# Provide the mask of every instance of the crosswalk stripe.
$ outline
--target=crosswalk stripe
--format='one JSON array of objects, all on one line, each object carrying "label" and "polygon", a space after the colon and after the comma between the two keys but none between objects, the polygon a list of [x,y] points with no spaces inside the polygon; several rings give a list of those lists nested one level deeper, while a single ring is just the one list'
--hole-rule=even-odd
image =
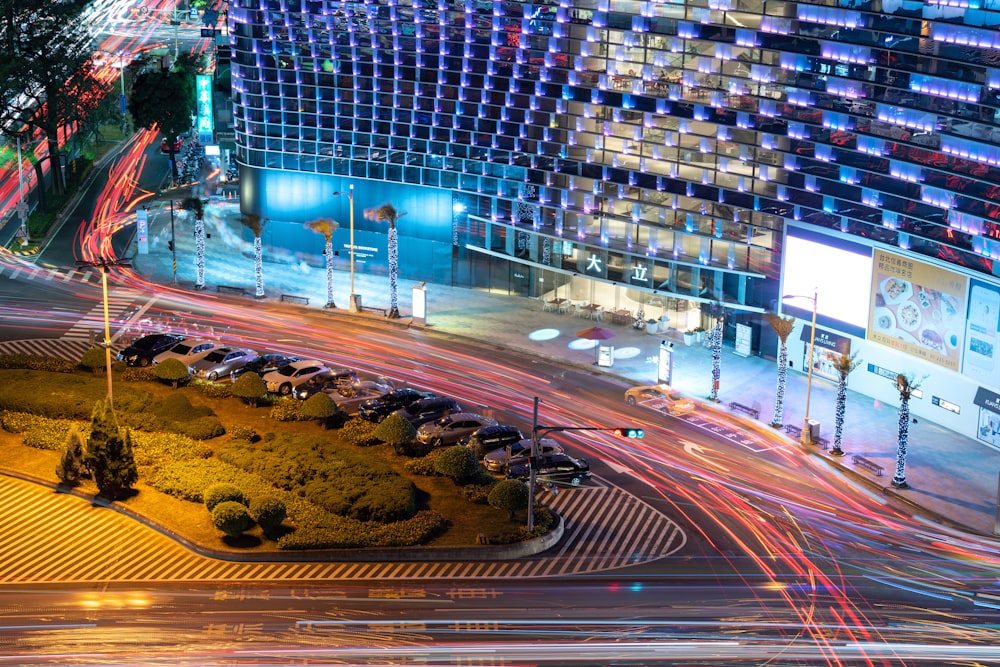
[{"label": "crosswalk stripe", "polygon": [[68,339],[37,339],[33,340],[9,341],[0,342],[0,354],[22,354],[34,356],[48,356],[69,361],[78,361],[89,348],[88,341]]}]

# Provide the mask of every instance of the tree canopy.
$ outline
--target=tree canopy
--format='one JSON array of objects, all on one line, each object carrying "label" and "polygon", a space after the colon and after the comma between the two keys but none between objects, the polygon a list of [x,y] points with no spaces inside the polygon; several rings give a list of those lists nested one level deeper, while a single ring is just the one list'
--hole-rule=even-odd
[{"label": "tree canopy", "polygon": [[176,178],[175,142],[179,136],[191,128],[191,117],[195,110],[196,98],[195,75],[197,71],[196,59],[188,56],[180,56],[171,69],[149,70],[138,75],[133,83],[129,103],[129,110],[137,127],[148,129],[158,127],[166,140]]}]

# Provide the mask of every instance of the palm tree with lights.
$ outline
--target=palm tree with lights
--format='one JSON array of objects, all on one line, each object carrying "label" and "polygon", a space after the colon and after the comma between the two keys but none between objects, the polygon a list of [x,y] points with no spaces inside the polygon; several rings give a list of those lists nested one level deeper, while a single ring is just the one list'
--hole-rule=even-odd
[{"label": "palm tree with lights", "polygon": [[264,288],[262,262],[262,246],[261,235],[266,222],[259,215],[253,214],[242,214],[240,220],[241,224],[252,232],[254,236],[255,287],[255,298],[261,299],[265,296]]},{"label": "palm tree with lights", "polygon": [[720,384],[721,370],[721,355],[723,339],[723,332],[724,312],[720,303],[717,301],[710,306],[710,314],[716,318],[715,322],[709,334],[709,340],[712,351],[712,384],[709,399],[714,402],[719,402],[718,393]]},{"label": "palm tree with lights", "polygon": [[205,289],[205,240],[206,236],[205,231],[204,216],[205,212],[204,201],[197,197],[190,197],[183,200],[182,207],[186,210],[190,211],[194,214],[195,220],[194,232],[196,249],[196,278],[195,289],[200,290]]},{"label": "palm tree with lights", "polygon": [[834,367],[838,374],[839,380],[836,398],[834,442],[830,454],[836,456],[842,456],[846,453],[842,450],[842,437],[846,406],[848,376],[858,365],[857,353],[850,355],[840,355],[834,363]]},{"label": "palm tree with lights", "polygon": [[388,250],[390,303],[389,318],[399,318],[397,292],[398,266],[398,231],[396,227],[398,220],[408,214],[404,211],[399,211],[388,202],[380,206],[364,210],[364,217],[369,220],[389,223],[388,238]]},{"label": "palm tree with lights", "polygon": [[336,308],[333,293],[333,252],[332,237],[334,232],[339,228],[339,224],[334,220],[327,218],[319,218],[306,223],[306,228],[323,235],[325,239],[325,243],[324,254],[326,262],[326,270],[327,302],[324,308]]},{"label": "palm tree with lights", "polygon": [[909,402],[913,392],[919,388],[920,384],[914,381],[911,375],[897,374],[896,388],[899,393],[901,402],[898,417],[898,437],[895,473],[891,483],[893,487],[904,489],[909,488],[905,478],[905,461],[907,452],[910,417]]},{"label": "palm tree with lights", "polygon": [[781,427],[783,423],[784,400],[787,381],[788,355],[787,340],[794,328],[795,321],[793,317],[784,317],[775,313],[765,313],[764,318],[779,339],[779,349],[777,382],[775,403],[771,426],[775,428]]}]

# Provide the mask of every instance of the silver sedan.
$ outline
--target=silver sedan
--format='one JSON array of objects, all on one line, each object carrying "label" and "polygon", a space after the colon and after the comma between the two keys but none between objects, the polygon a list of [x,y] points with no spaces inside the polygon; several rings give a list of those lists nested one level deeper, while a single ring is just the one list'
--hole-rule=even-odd
[{"label": "silver sedan", "polygon": [[234,370],[240,368],[258,357],[258,353],[254,350],[242,348],[223,347],[212,351],[207,356],[188,367],[191,374],[199,378],[214,381],[223,376],[227,376]]}]

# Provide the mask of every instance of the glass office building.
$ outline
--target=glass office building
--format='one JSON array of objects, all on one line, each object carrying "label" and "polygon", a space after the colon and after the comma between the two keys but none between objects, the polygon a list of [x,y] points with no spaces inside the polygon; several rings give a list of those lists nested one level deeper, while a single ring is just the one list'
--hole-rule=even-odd
[{"label": "glass office building", "polygon": [[[743,0],[502,2],[426,0],[231,0],[230,13],[235,128],[244,208],[277,222],[270,242],[290,246],[317,242],[298,232],[302,222],[324,214],[346,220],[346,198],[332,196],[353,183],[359,208],[390,201],[410,214],[401,222],[402,276],[543,297],[570,282],[569,291],[615,290],[615,301],[683,308],[718,300],[738,314],[773,308],[779,293],[785,228],[790,223],[867,239],[866,243],[946,263],[965,275],[991,275],[1000,250],[1000,127],[997,116],[1000,87],[1000,3],[995,0],[858,1],[796,2]],[[380,271],[379,228],[357,216],[372,271]]]}]

